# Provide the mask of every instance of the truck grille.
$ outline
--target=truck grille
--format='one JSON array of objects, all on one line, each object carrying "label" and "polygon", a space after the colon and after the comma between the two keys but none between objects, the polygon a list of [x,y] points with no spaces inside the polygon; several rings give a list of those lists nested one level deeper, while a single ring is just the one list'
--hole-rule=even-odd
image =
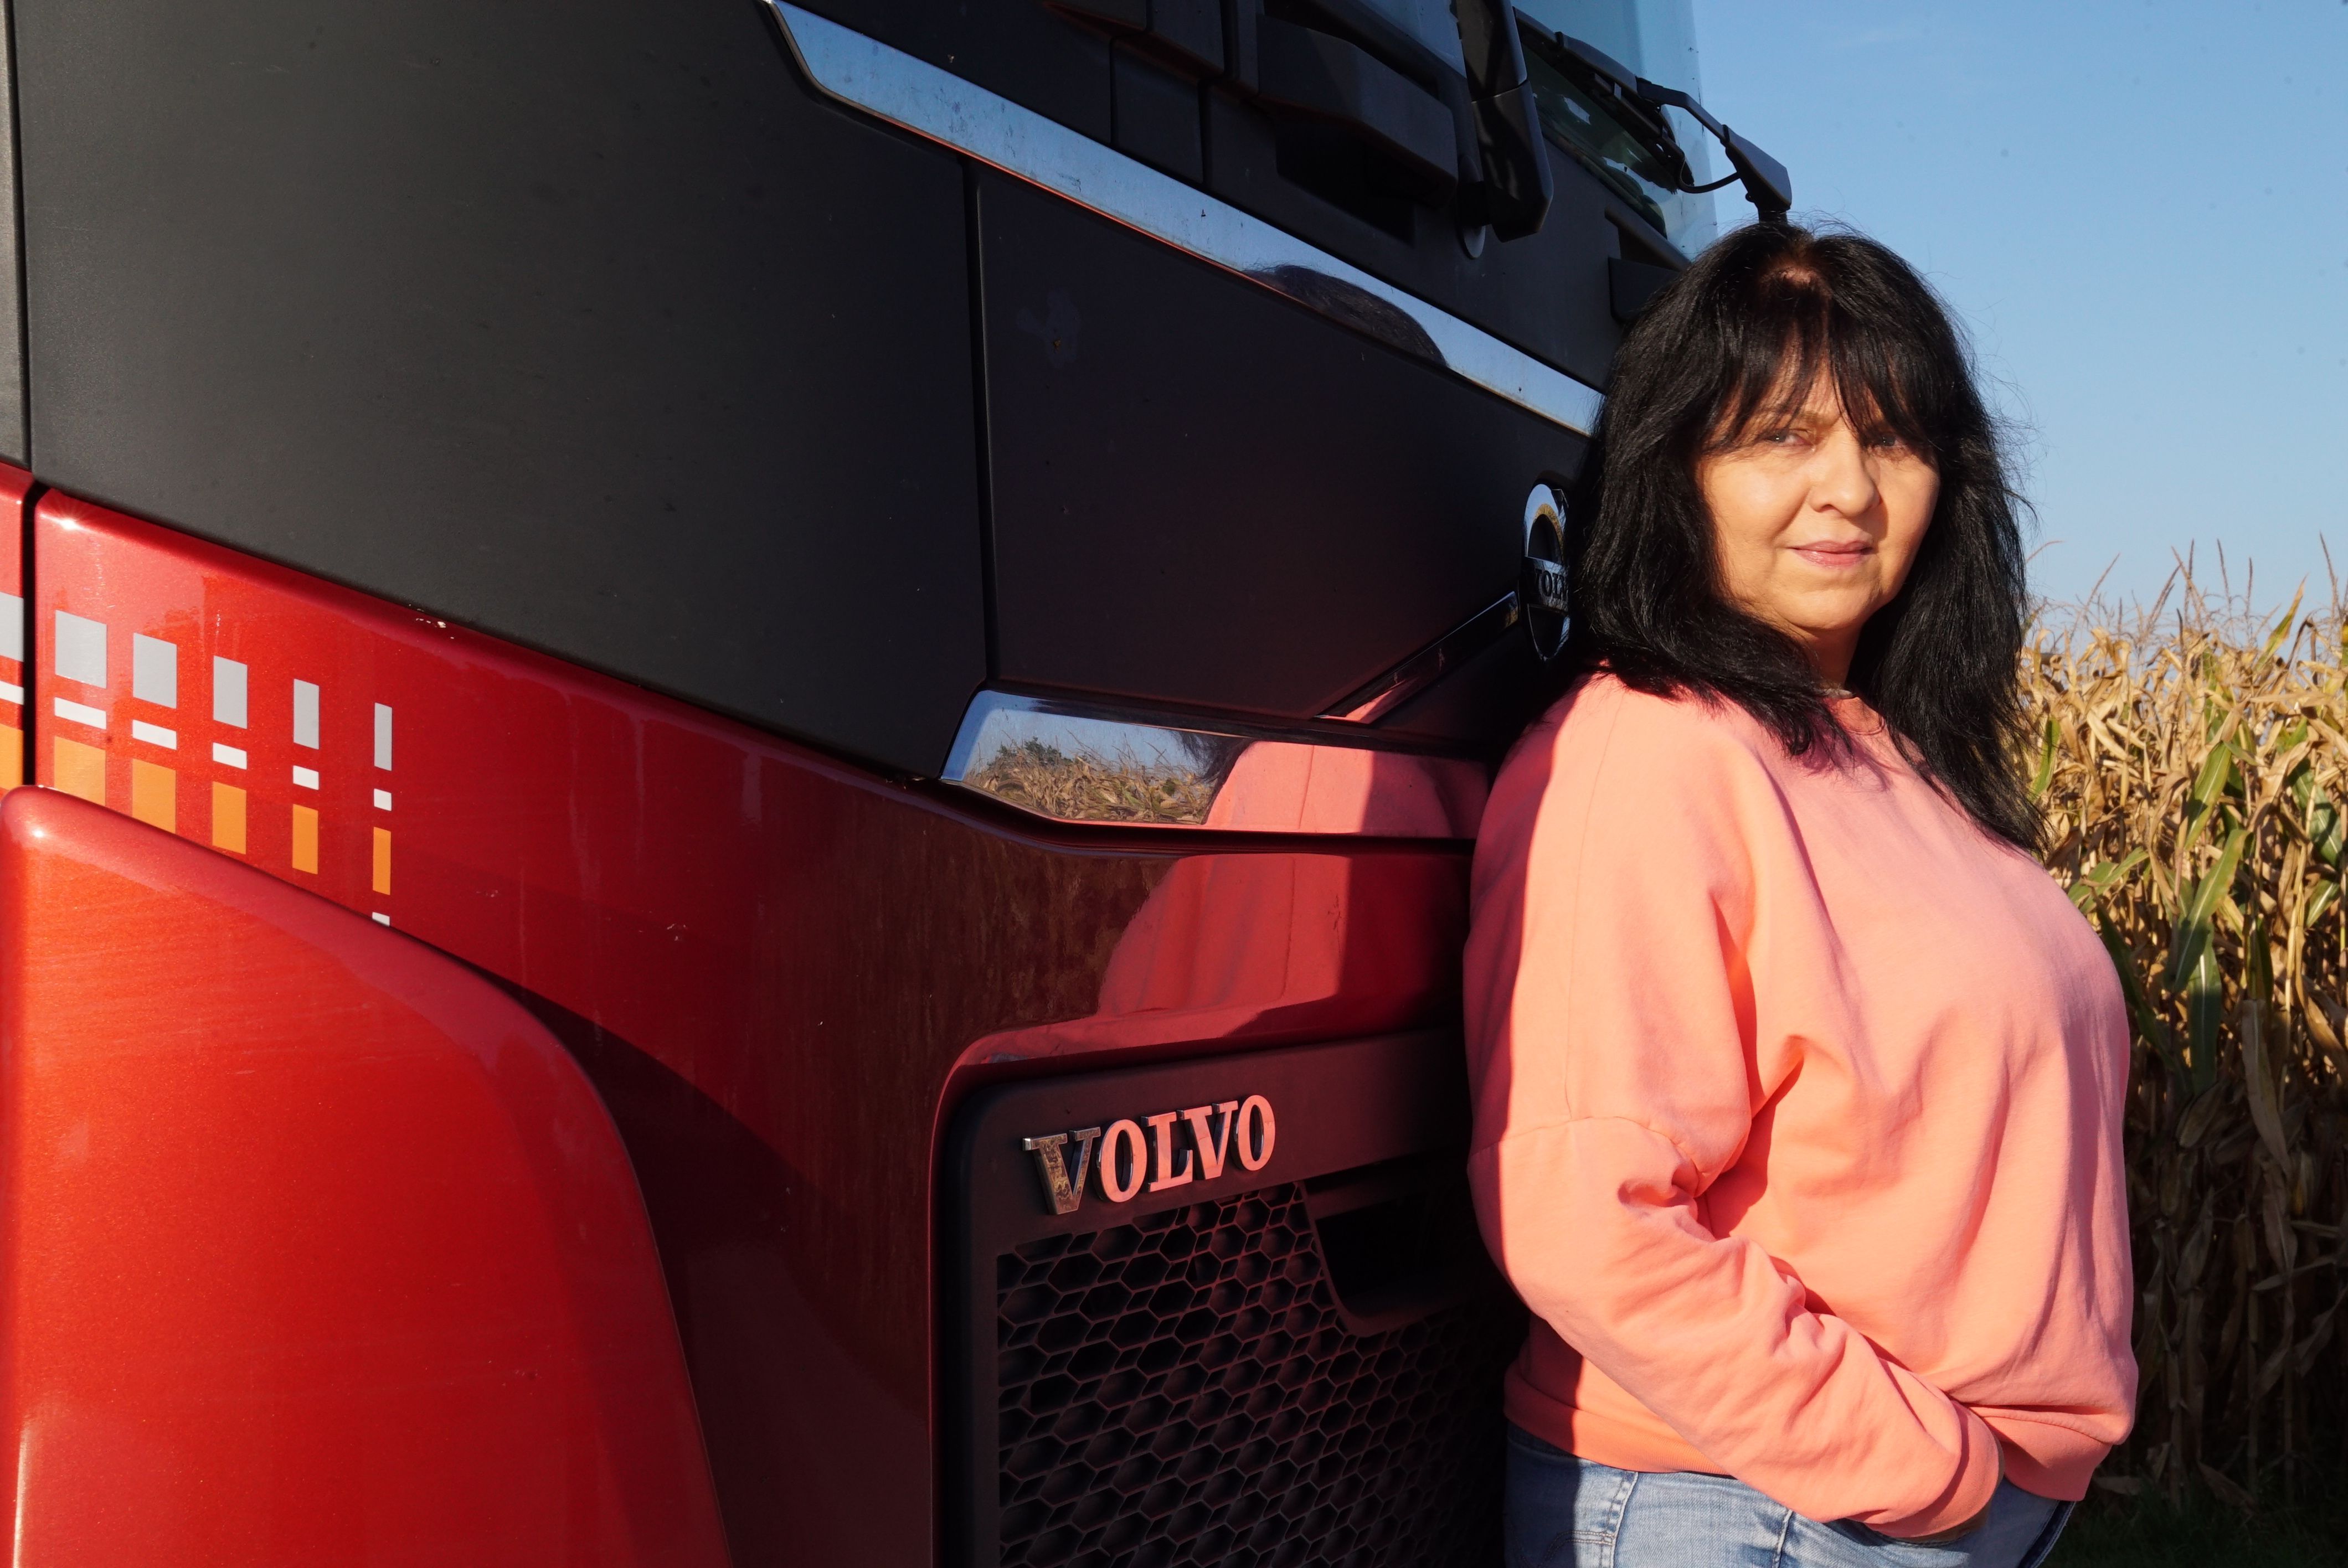
[{"label": "truck grille", "polygon": [[1337,1309],[1301,1183],[1138,1216],[1132,1224],[1030,1241],[995,1256],[999,1445],[998,1563],[1025,1568],[1159,1568],[1205,1563],[1223,1568],[1414,1568],[1419,1564],[1498,1564],[1501,1464],[1498,1378],[1519,1337],[1520,1311],[1505,1295],[1485,1294],[1379,1334],[1354,1334]]}]

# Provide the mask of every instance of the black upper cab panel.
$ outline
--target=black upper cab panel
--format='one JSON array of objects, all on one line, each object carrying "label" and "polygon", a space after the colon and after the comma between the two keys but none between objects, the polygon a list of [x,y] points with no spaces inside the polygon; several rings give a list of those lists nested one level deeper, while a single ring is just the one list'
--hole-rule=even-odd
[{"label": "black upper cab panel", "polygon": [[[421,0],[366,8],[328,0],[18,0],[14,8],[29,463],[41,479],[88,497],[455,620],[903,774],[937,774],[973,693],[989,682],[1281,723],[1311,721],[1510,591],[1529,486],[1573,471],[1583,438],[1345,310],[1241,277],[825,95],[801,73],[766,0]],[[1226,202],[1519,357],[1596,386],[1620,335],[1609,264],[1663,244],[1604,184],[1562,156],[1539,231],[1505,241],[1462,221],[1458,179],[1474,169],[1458,73],[1348,0],[816,0],[825,15]],[[1426,741],[1498,742],[1529,662],[1514,646],[1381,724]],[[1323,89],[1352,95],[1358,125],[1296,107]]]},{"label": "black upper cab panel", "polygon": [[986,663],[963,170],[955,157],[823,103],[805,89],[756,0],[414,0],[365,6],[327,0],[17,0],[17,44],[34,471],[46,482],[906,772],[934,771]]},{"label": "black upper cab panel", "polygon": [[[1315,716],[1496,601],[1516,580],[1525,494],[1537,478],[1573,468],[1582,442],[1554,425],[1280,297],[1007,179],[989,176],[980,185],[999,677],[1011,683],[1271,718]],[[1432,734],[1474,735],[1472,712],[1433,724]]]}]

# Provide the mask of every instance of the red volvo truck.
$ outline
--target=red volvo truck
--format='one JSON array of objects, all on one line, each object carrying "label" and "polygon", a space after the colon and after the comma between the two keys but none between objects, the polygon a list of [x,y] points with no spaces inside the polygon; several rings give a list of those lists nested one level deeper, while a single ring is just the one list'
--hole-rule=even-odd
[{"label": "red volvo truck", "polygon": [[1521,1327],[1468,1212],[1455,1010],[1468,852],[1490,761],[1524,716],[1565,622],[1555,488],[1575,472],[1623,323],[1706,235],[1713,141],[1758,208],[1784,209],[1785,172],[1696,106],[1684,0],[15,0],[8,37],[0,484],[0,1317],[15,1561],[26,1563],[1423,1564],[1497,1563],[1498,1374]]}]

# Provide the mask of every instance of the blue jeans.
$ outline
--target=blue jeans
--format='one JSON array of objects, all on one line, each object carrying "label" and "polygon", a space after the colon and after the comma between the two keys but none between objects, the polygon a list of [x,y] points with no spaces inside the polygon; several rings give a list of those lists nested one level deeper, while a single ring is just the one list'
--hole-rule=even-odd
[{"label": "blue jeans", "polygon": [[1644,1473],[1618,1470],[1572,1456],[1512,1426],[1509,1430],[1505,1531],[1507,1568],[2038,1568],[2051,1552],[2075,1505],[2042,1498],[2002,1481],[1985,1522],[1954,1541],[1930,1546],[1892,1539],[1850,1521],[1822,1523],[1807,1519],[1732,1478],[1693,1472]]}]

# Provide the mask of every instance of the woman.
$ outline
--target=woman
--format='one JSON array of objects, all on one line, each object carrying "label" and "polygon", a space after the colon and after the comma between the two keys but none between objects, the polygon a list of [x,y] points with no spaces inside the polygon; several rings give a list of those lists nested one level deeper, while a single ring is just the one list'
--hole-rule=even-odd
[{"label": "woman", "polygon": [[1926,284],[1892,253],[1860,237],[1756,226],[1725,239],[1658,295],[1622,346],[1601,427],[1568,511],[1574,684],[1513,750],[1494,787],[1477,852],[1466,995],[1478,1119],[1470,1169],[1486,1236],[1535,1317],[1504,1393],[1510,1428],[1507,1527],[1511,1565],[2036,1564],[2134,1409],[2129,1257],[2119,1139],[2128,1042],[2117,979],[2097,939],[2032,856],[2039,822],[2015,771],[2024,573],[2008,474],[1958,334]]}]

